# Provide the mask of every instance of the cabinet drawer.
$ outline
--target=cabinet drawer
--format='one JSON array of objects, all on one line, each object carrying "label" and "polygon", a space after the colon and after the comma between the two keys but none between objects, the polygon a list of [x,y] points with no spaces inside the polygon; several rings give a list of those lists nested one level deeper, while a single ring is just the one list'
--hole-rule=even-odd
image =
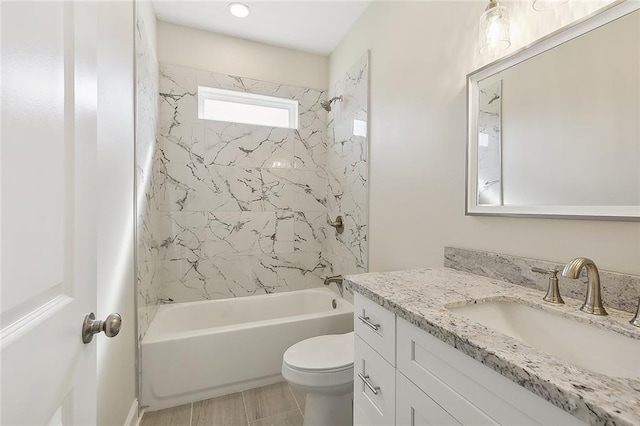
[{"label": "cabinet drawer", "polygon": [[356,419],[364,417],[372,425],[393,425],[395,418],[395,369],[360,338],[356,335],[354,351],[354,405],[362,412],[355,415]]},{"label": "cabinet drawer", "polygon": [[506,378],[493,370],[402,319],[398,318],[398,346],[397,353],[399,370],[440,406],[462,424],[516,424],[520,425],[547,424],[578,425],[583,424],[576,418]]},{"label": "cabinet drawer", "polygon": [[395,351],[396,333],[395,314],[389,311],[372,301],[357,293],[354,296],[354,328],[355,334],[359,336],[392,365],[395,366]]},{"label": "cabinet drawer", "polygon": [[448,426],[450,425],[459,426],[460,424],[457,420],[425,394],[401,373],[399,371],[396,375],[396,425],[401,426],[420,426],[431,425]]}]

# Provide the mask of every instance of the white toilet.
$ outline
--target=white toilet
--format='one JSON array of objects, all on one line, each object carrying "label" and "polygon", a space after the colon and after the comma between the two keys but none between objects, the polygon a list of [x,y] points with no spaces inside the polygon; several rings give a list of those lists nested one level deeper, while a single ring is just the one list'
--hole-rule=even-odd
[{"label": "white toilet", "polygon": [[343,334],[318,336],[297,343],[292,346],[284,353],[282,367],[282,376],[295,388],[306,393],[306,400],[304,418],[304,426],[345,426],[352,425],[352,407],[354,363],[354,332]]}]

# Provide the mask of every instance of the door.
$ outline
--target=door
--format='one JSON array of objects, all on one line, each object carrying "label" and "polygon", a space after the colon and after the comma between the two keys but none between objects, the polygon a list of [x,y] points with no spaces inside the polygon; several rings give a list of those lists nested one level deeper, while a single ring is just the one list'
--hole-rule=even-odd
[{"label": "door", "polygon": [[1,252],[0,352],[2,373],[0,422],[4,425],[60,424],[95,425],[96,344],[82,344],[81,327],[84,315],[96,309],[96,243],[94,174],[96,159],[96,6],[91,2],[41,2],[1,1],[2,97],[0,168]]}]

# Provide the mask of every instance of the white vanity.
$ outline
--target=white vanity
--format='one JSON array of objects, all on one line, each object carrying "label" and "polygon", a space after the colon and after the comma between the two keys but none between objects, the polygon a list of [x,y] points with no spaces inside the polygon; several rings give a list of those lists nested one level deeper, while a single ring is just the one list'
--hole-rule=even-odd
[{"label": "white vanity", "polygon": [[546,425],[553,424],[572,425],[585,424],[576,418],[431,335],[363,296],[355,294],[355,377],[354,381],[355,425],[450,425],[465,424]]},{"label": "white vanity", "polygon": [[[367,274],[345,278],[355,293],[354,310],[355,350],[354,373],[354,425],[435,425],[478,424],[528,425],[627,424],[640,424],[640,363],[636,378],[610,378],[568,364],[511,337],[504,335],[451,312],[452,307],[490,300],[513,300],[532,306],[543,304],[540,292],[515,285],[445,268],[423,270]],[[624,324],[627,314],[615,310],[599,327],[612,329],[636,340],[640,352],[640,330]],[[564,306],[551,313],[570,318],[577,309],[578,302],[571,300]],[[586,314],[577,312],[577,321],[593,322]],[[552,338],[553,330],[547,330]]]}]

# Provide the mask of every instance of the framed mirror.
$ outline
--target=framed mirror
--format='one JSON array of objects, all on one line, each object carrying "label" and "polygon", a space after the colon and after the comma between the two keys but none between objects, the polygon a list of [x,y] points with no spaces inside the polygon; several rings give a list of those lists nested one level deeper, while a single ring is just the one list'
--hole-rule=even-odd
[{"label": "framed mirror", "polygon": [[619,2],[467,76],[468,113],[466,215],[528,216],[620,220],[640,220],[640,1]]}]

